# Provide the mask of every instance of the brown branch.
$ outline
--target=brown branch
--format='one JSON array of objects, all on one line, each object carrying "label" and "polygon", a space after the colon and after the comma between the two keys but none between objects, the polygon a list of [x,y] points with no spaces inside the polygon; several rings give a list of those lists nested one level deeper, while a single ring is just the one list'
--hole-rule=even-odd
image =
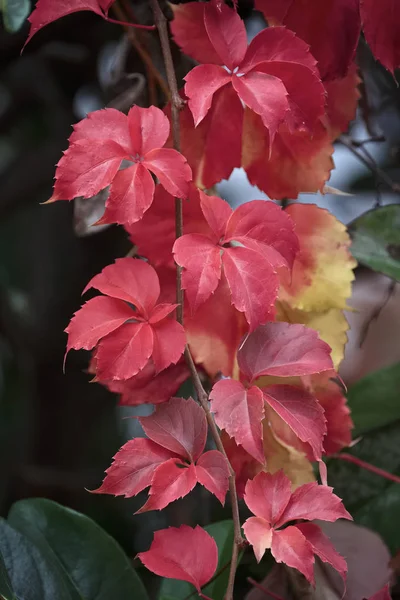
[{"label": "brown branch", "polygon": [[389,175],[384,170],[379,167],[371,155],[366,156],[362,153],[366,151],[361,145],[354,141],[347,135],[341,135],[339,141],[351,151],[376,177],[379,180],[386,184],[393,192],[398,193],[400,192],[400,184],[393,181]]},{"label": "brown branch", "polygon": [[374,310],[372,314],[364,324],[360,336],[359,347],[362,347],[367,337],[370,328],[373,322],[378,319],[392,297],[395,291],[397,282],[396,280],[391,280],[384,299]]},{"label": "brown branch", "polygon": [[[149,78],[152,77],[157,83],[167,99],[169,99],[169,88],[162,76],[155,66],[150,55],[137,38],[137,33],[141,33],[140,31],[136,32],[126,24],[124,26],[127,36],[133,47],[136,50],[143,62],[147,71]],[[125,14],[119,4],[115,3],[112,8],[116,16],[123,22],[126,18]]]},{"label": "brown branch", "polygon": [[[188,346],[185,347],[185,358],[191,373],[199,402],[205,413],[210,430],[216,446],[226,459],[229,470],[229,487],[232,509],[232,513],[234,528],[234,539],[229,577],[225,600],[233,600],[233,593],[235,577],[238,562],[239,550],[246,543],[242,538],[235,478],[235,473],[229,461],[222,443],[219,432],[212,415],[209,406],[208,396],[202,384]],[[179,94],[168,33],[167,20],[161,9],[157,0],[150,0],[156,26],[159,34],[171,99],[172,131],[174,148],[180,152],[180,110],[184,107],[184,102]],[[177,275],[177,319],[183,326],[183,307],[184,299],[182,285],[182,272],[181,267],[176,265]],[[182,237],[183,233],[182,199],[175,198],[175,207],[176,238]]]}]

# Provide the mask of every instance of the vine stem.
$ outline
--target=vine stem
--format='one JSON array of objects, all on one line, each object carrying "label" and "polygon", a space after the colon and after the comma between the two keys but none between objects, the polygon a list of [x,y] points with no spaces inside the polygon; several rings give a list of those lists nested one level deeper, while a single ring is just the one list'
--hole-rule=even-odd
[{"label": "vine stem", "polygon": [[[208,396],[202,384],[189,348],[187,345],[185,351],[185,358],[191,374],[199,402],[205,413],[210,430],[216,446],[226,459],[229,470],[229,487],[232,509],[232,515],[234,526],[234,539],[228,584],[224,600],[233,600],[233,590],[238,561],[239,551],[246,543],[241,534],[241,528],[235,478],[235,473],[230,463],[221,440],[219,432],[212,415],[209,406]],[[180,119],[179,114],[185,103],[179,94],[168,33],[167,20],[160,7],[158,0],[150,0],[156,26],[159,35],[171,100],[171,112],[173,145],[177,151],[181,152],[180,137]],[[183,325],[183,314],[184,298],[182,286],[182,268],[176,264],[176,279],[177,319],[179,323]],[[182,199],[175,197],[175,216],[176,238],[183,236],[183,220]]]},{"label": "vine stem", "polygon": [[396,483],[400,483],[400,477],[384,470],[360,459],[353,455],[346,453],[341,453],[332,456],[332,458],[343,460],[354,464],[377,475]]},{"label": "vine stem", "polygon": [[275,600],[283,600],[283,598],[273,592],[272,592],[256,581],[252,578],[248,576],[247,581],[256,588],[258,589],[266,595],[274,599]]}]

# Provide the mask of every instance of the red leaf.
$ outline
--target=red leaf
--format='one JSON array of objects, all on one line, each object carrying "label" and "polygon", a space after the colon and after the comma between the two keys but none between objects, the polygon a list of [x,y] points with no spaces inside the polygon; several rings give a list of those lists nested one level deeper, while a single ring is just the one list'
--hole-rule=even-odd
[{"label": "red leaf", "polygon": [[184,268],[182,276],[182,286],[185,290],[192,311],[195,312],[200,305],[203,304],[216,289],[221,276],[221,263],[220,248],[206,236],[198,234],[188,234],[177,239],[173,247],[173,250],[176,262]]},{"label": "red leaf", "polygon": [[96,297],[85,303],[80,310],[76,312],[69,325],[65,330],[68,334],[67,354],[71,348],[90,350],[97,344],[99,340],[118,328],[129,319],[136,317],[134,311],[125,303],[117,299],[105,297]]},{"label": "red leaf", "polygon": [[[243,107],[234,89],[230,86],[225,86],[214,94],[212,105],[207,115],[199,125],[195,128],[192,114],[187,104],[180,114],[181,138],[182,151],[192,169],[194,183],[201,188],[210,188],[223,179],[228,179],[234,168],[241,166],[241,145],[243,121]],[[230,119],[225,118],[229,110]]]},{"label": "red leaf", "polygon": [[131,152],[140,156],[145,156],[153,150],[160,148],[164,146],[168,138],[170,130],[170,125],[168,119],[162,111],[154,106],[144,109],[136,105],[129,110],[128,117],[128,124],[131,143]]},{"label": "red leaf", "polygon": [[262,200],[256,200],[240,205],[230,216],[226,229],[225,238],[226,242],[234,240],[240,242],[246,246],[251,239],[261,243],[260,251],[264,252],[271,247],[280,255],[280,260],[269,255],[271,264],[275,266],[273,261],[279,260],[277,266],[282,266],[286,260],[288,266],[292,267],[299,245],[293,222],[284,210],[273,203]]},{"label": "red leaf", "polygon": [[185,331],[182,325],[174,319],[164,319],[153,325],[153,347],[152,356],[157,373],[163,370],[172,364],[176,364],[182,355],[186,344],[186,340]]},{"label": "red leaf", "polygon": [[180,456],[192,462],[196,461],[203,451],[205,445],[207,433],[207,426],[205,414],[198,404],[191,398],[187,400],[180,398],[172,398],[167,402],[157,406],[153,414],[147,417],[140,417],[139,420],[146,434],[150,439]]},{"label": "red leaf", "polygon": [[333,150],[331,137],[327,129],[321,122],[317,122],[312,137],[308,131],[302,130],[291,132],[286,124],[281,125],[276,135],[269,160],[264,159],[270,152],[270,141],[268,132],[262,125],[261,117],[246,108],[244,117],[243,134],[242,165],[246,172],[250,182],[256,185],[272,199],[282,199],[286,197],[296,199],[301,192],[321,192],[334,166],[332,158]]},{"label": "red leaf", "polygon": [[288,385],[274,385],[263,389],[264,399],[285,422],[303,442],[309,443],[316,459],[320,459],[323,451],[323,438],[327,431],[326,422],[323,409],[314,396],[307,392],[296,387]]},{"label": "red leaf", "polygon": [[215,242],[218,242],[221,237],[225,236],[225,234],[230,218],[234,214],[232,209],[226,201],[216,196],[210,196],[200,191],[199,193],[202,212],[206,220],[215,236]]},{"label": "red leaf", "polygon": [[317,519],[333,522],[340,518],[352,519],[350,515],[344,507],[342,501],[339,497],[332,493],[333,488],[313,482],[300,486],[294,491],[290,500],[287,506],[276,525],[279,527],[290,521],[300,519],[312,520]]},{"label": "red leaf", "polygon": [[153,351],[153,332],[150,325],[142,323],[127,323],[100,341],[96,351],[96,373],[99,379],[106,379],[125,380],[131,378],[144,368]]},{"label": "red leaf", "polygon": [[[63,199],[69,200],[77,196],[92,197],[111,183],[110,194],[106,204],[106,210],[103,218],[97,223],[107,223],[132,224],[140,219],[153,202],[154,190],[154,183],[149,170],[153,172],[169,192],[180,197],[186,197],[188,190],[188,183],[191,179],[191,170],[184,157],[173,149],[161,149],[167,140],[170,128],[168,119],[164,113],[156,107],[144,108],[133,106],[126,117],[113,109],[108,109],[94,113],[75,126],[75,130],[70,139],[70,146],[58,164],[52,201]],[[129,160],[133,166],[118,172],[123,158]]]},{"label": "red leaf", "polygon": [[268,524],[273,525],[279,520],[287,505],[291,497],[291,483],[288,477],[281,470],[273,474],[261,472],[252,479],[247,481],[244,498],[246,504],[253,514],[264,519]]},{"label": "red leaf", "polygon": [[301,376],[334,369],[330,354],[330,348],[326,343],[319,339],[317,332],[302,325],[277,322],[261,326],[248,337],[238,352],[238,361],[241,371],[252,381],[263,375],[269,375],[283,377]]},{"label": "red leaf", "polygon": [[[153,204],[145,214],[139,223],[125,227],[131,237],[133,244],[137,245],[139,254],[147,257],[154,266],[165,265],[174,266],[172,250],[176,238],[175,225],[175,209],[174,198],[161,186],[156,186]],[[206,222],[200,207],[199,192],[193,185],[190,190],[188,201],[183,202],[183,211],[184,233],[188,233],[210,234],[210,228]]]},{"label": "red leaf", "polygon": [[193,316],[185,315],[185,327],[188,341],[193,357],[197,364],[201,364],[210,376],[214,377],[219,371],[226,376],[232,376],[234,368],[236,368],[236,351],[242,337],[247,330],[247,324],[243,314],[236,310],[231,303],[230,291],[224,275],[222,275],[221,281],[215,292],[196,312]]},{"label": "red leaf", "polygon": [[30,32],[28,38],[25,43],[25,45],[29,42],[33,35],[46,25],[64,16],[80,11],[92,11],[100,16],[104,17],[99,0],[67,0],[54,2],[47,0],[38,0],[34,9],[28,20],[31,24]]},{"label": "red leaf", "polygon": [[88,113],[86,118],[73,125],[73,132],[69,139],[70,144],[80,141],[95,140],[101,140],[105,142],[109,140],[113,140],[121,146],[130,154],[132,150],[128,126],[128,117],[123,113],[113,108],[107,108]]},{"label": "red leaf", "polygon": [[83,294],[91,288],[95,288],[105,295],[120,299],[135,305],[140,312],[144,315],[149,316],[153,309],[160,294],[160,287],[158,278],[154,269],[147,263],[141,260],[128,258],[116,259],[115,263],[104,268],[101,273],[92,278],[84,290]]},{"label": "red leaf", "polygon": [[126,497],[133,497],[150,485],[153,477],[155,468],[167,461],[174,455],[169,451],[148,439],[140,438],[136,438],[127,442],[117,453],[113,458],[113,462],[106,472],[106,476],[101,486],[92,493],[112,494],[116,496],[124,495]]},{"label": "red leaf", "polygon": [[224,270],[232,295],[232,302],[239,312],[244,312],[251,332],[260,324],[273,318],[275,311],[274,306],[279,287],[279,281],[275,271],[262,255],[251,249],[240,247],[226,249],[223,254],[222,259]]},{"label": "red leaf", "polygon": [[229,471],[227,462],[222,453],[216,450],[211,450],[201,455],[196,464],[196,473],[197,481],[205,487],[210,492],[216,496],[223,506],[225,502],[225,497],[229,487]]},{"label": "red leaf", "polygon": [[149,551],[137,554],[141,561],[149,570],[162,577],[177,579],[189,582],[200,592],[200,588],[208,582],[214,574],[218,564],[218,550],[215,541],[208,533],[198,526],[193,529],[185,525],[178,528],[170,528],[155,532],[153,541]]},{"label": "red leaf", "polygon": [[261,65],[263,69],[266,63],[270,63],[276,61],[280,64],[285,63],[299,64],[304,66],[311,70],[315,75],[319,75],[317,66],[317,62],[312,54],[310,53],[308,45],[291,31],[284,27],[270,27],[263,30],[255,36],[248,47],[244,62],[242,66],[245,72],[256,69]]},{"label": "red leaf", "polygon": [[389,583],[387,585],[375,594],[368,599],[369,600],[392,600],[390,593]]},{"label": "red leaf", "polygon": [[195,486],[197,482],[196,475],[196,467],[192,464],[188,465],[176,458],[171,458],[157,467],[154,473],[149,492],[149,497],[146,503],[135,513],[138,514],[152,510],[160,510],[164,508],[172,502],[187,495]]},{"label": "red leaf", "polygon": [[[214,47],[221,60],[219,64],[223,64],[231,71],[243,61],[247,48],[247,38],[245,26],[236,11],[229,8],[223,2],[219,8],[212,4],[208,4],[204,9],[204,21],[206,30],[211,43]],[[205,62],[203,57],[200,62]]]},{"label": "red leaf", "polygon": [[302,533],[295,526],[291,526],[283,530],[278,531],[274,530],[272,534],[271,552],[277,563],[283,562],[290,567],[295,568],[301,572],[310,583],[314,584],[314,554],[311,546]]},{"label": "red leaf", "polygon": [[174,15],[174,19],[169,23],[174,40],[184,53],[190,56],[196,61],[211,64],[221,64],[221,60],[210,40],[205,27],[204,18],[204,6],[196,2],[190,2],[186,4],[170,5]]},{"label": "red leaf", "polygon": [[264,464],[265,460],[262,441],[262,427],[261,423],[264,417],[264,402],[261,390],[255,386],[247,391],[240,382],[232,380],[221,380],[215,384],[210,394],[211,405],[211,409],[215,416],[216,423],[220,428],[225,430],[230,436],[235,438],[236,443],[241,444],[245,450],[260,462]]},{"label": "red leaf", "polygon": [[319,119],[324,116],[326,100],[326,92],[324,87],[319,79],[312,70],[305,66],[298,64],[293,68],[293,63],[281,62],[274,62],[259,66],[258,69],[267,75],[275,77],[282,81],[288,95],[287,98],[289,110],[286,116],[286,122],[291,132],[296,132],[300,130],[304,130],[313,133]]},{"label": "red leaf", "polygon": [[122,170],[117,173],[112,183],[109,196],[106,202],[106,209],[103,217],[95,224],[111,224],[113,223],[130,225],[140,220],[151,205],[153,200],[155,185],[152,176],[142,163],[136,163],[130,167]]},{"label": "red leaf", "polygon": [[[299,40],[294,43],[295,49],[288,52],[283,49],[293,41],[293,33],[287,33],[283,27],[273,34],[262,32],[246,51],[245,43],[246,37],[244,25],[236,12],[222,3],[219,7],[212,3],[204,5],[204,20],[208,37],[220,57],[220,64],[225,65],[225,69],[215,64],[205,64],[195,67],[186,77],[185,93],[189,100],[189,106],[196,126],[205,118],[212,104],[214,94],[222,87],[231,83],[242,101],[250,108],[261,115],[264,125],[268,130],[271,144],[277,130],[287,115],[289,108],[294,110],[290,122],[292,126],[308,121],[314,124],[324,112],[324,89],[307,46]],[[299,91],[296,82],[302,81],[305,76],[308,83],[305,89],[310,87],[308,99]],[[270,70],[281,74],[285,82],[273,76],[274,72],[269,73],[269,65],[273,65]],[[289,106],[287,97],[289,92],[293,97]],[[279,61],[285,61],[285,65],[279,65]],[[268,49],[263,49],[264,42]],[[288,83],[287,89],[284,82]],[[308,69],[306,73],[304,66]]]},{"label": "red leaf", "polygon": [[240,78],[236,76],[232,81],[233,86],[243,103],[260,116],[264,126],[268,130],[270,145],[272,146],[276,133],[280,125],[284,120],[289,109],[288,96],[286,88],[281,80],[268,74],[253,71]]},{"label": "red leaf", "polygon": [[328,456],[337,453],[345,447],[350,446],[352,438],[351,431],[354,426],[351,417],[351,412],[347,404],[347,399],[341,392],[340,387],[326,376],[312,377],[312,392],[324,410],[327,423],[327,433],[324,442],[324,450]]},{"label": "red leaf", "polygon": [[324,562],[328,563],[337,571],[338,571],[344,581],[346,580],[347,566],[346,561],[335,549],[332,543],[326,535],[324,534],[319,526],[312,523],[301,523],[296,525],[295,525],[305,537],[311,546],[314,553]]},{"label": "red leaf", "polygon": [[259,563],[267,549],[271,548],[273,530],[267,521],[260,517],[250,517],[244,522],[243,529],[246,537],[249,543],[253,546],[253,550],[257,560]]},{"label": "red leaf", "polygon": [[398,34],[400,23],[400,6],[396,0],[385,0],[378,2],[371,0],[360,0],[360,5],[361,15],[365,37],[375,57],[394,75],[394,70],[400,66],[400,43]]},{"label": "red leaf", "polygon": [[152,150],[146,154],[142,165],[153,172],[167,192],[176,197],[187,198],[189,191],[189,186],[188,184],[192,177],[191,169],[183,155],[173,149],[165,148]]},{"label": "red leaf", "polygon": [[[283,24],[311,46],[311,52],[317,60],[322,79],[333,79],[343,77],[346,73],[354,57],[360,31],[359,4],[358,0],[337,0],[326,2],[315,0],[256,0],[255,7],[262,12],[270,25]],[[339,37],[342,41],[340,45],[336,43]]]},{"label": "red leaf", "polygon": [[110,184],[117,173],[123,159],[128,157],[125,149],[117,143],[111,140],[103,141],[92,141],[80,140],[70,146],[58,163],[55,177],[56,181],[51,201],[64,200],[71,200],[79,196],[90,198],[95,195]]},{"label": "red leaf", "polygon": [[[185,93],[188,98],[188,105],[193,116],[195,126],[197,127],[201,121],[205,118],[212,104],[214,94],[221,88],[231,82],[231,77],[222,67],[215,65],[206,65],[198,65],[188,73],[184,78],[186,82],[185,89]],[[201,95],[199,92],[201,89]]]},{"label": "red leaf", "polygon": [[171,398],[177,391],[182,384],[189,376],[189,371],[183,361],[169,367],[156,375],[154,364],[151,359],[142,371],[132,378],[125,381],[101,381],[109,390],[120,395],[119,404],[123,406],[133,406],[143,404],[157,404],[165,402]]}]

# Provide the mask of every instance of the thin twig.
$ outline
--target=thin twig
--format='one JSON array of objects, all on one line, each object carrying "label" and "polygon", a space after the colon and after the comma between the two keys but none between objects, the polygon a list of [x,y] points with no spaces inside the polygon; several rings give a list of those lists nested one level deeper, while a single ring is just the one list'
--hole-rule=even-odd
[{"label": "thin twig", "polygon": [[391,280],[384,299],[382,303],[377,306],[369,318],[364,324],[360,336],[359,347],[362,347],[368,335],[369,329],[373,322],[377,320],[381,314],[384,309],[387,305],[395,291],[397,282],[396,280]]},{"label": "thin twig", "polygon": [[[234,528],[234,539],[229,578],[225,600],[232,600],[235,577],[238,561],[239,549],[247,543],[242,538],[235,478],[235,473],[229,461],[220,437],[219,432],[209,408],[208,396],[202,384],[188,346],[185,348],[185,358],[191,373],[199,402],[205,413],[211,433],[217,448],[226,459],[229,470],[229,487],[232,509],[232,513]],[[161,9],[157,0],[150,0],[156,26],[159,34],[171,99],[172,132],[174,148],[180,152],[180,110],[184,107],[184,102],[179,94],[169,39],[167,24],[167,20]],[[182,269],[177,265],[177,319],[183,326],[183,308],[184,298],[182,286]],[[175,207],[176,238],[183,236],[183,224],[182,199],[175,198]]]},{"label": "thin twig", "polygon": [[363,154],[363,149],[365,153],[365,148],[359,148],[357,144],[347,135],[343,135],[339,137],[339,141],[351,151],[378,179],[385,183],[393,192],[398,193],[400,192],[400,184],[393,181],[387,173],[376,164],[375,160],[371,160],[371,156],[368,157]]},{"label": "thin twig", "polygon": [[388,472],[362,460],[350,454],[344,453],[340,453],[331,457],[338,459],[346,461],[354,464],[377,475],[396,483],[400,483],[400,477]]},{"label": "thin twig", "polygon": [[155,25],[147,25],[135,24],[117,20],[107,16],[107,17],[104,18],[109,22],[115,24],[122,25],[128,27],[138,28],[139,29],[152,31],[155,30]]},{"label": "thin twig", "polygon": [[[164,79],[153,63],[152,59],[148,52],[138,40],[137,35],[128,25],[124,25],[126,33],[130,42],[141,58],[149,74],[153,76],[164,94],[166,99],[169,100],[169,89]],[[118,3],[115,3],[112,8],[116,16],[122,21],[126,18],[124,13]]]},{"label": "thin twig", "polygon": [[258,589],[266,595],[267,595],[276,600],[283,600],[282,597],[267,589],[261,584],[256,581],[252,578],[248,576],[247,580],[249,583]]}]

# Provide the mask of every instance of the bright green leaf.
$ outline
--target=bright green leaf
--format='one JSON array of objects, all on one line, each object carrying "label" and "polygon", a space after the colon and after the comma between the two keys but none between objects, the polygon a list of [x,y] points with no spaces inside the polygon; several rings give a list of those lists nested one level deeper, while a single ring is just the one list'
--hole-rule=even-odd
[{"label": "bright green leaf", "polygon": [[[223,600],[226,590],[229,574],[229,564],[232,554],[232,550],[234,537],[233,524],[232,520],[227,520],[211,524],[204,528],[216,541],[218,548],[218,564],[216,573],[224,569],[218,577],[208,585],[204,587],[202,591],[205,595],[214,600]],[[160,590],[159,600],[165,600],[172,598],[175,600],[183,600],[194,591],[197,598],[197,593],[192,585],[182,581],[171,579],[163,579]]]},{"label": "bright green leaf", "polygon": [[375,271],[382,273],[400,282],[400,205],[390,205],[367,212],[353,222],[349,228],[353,242],[351,248],[352,253],[359,262],[369,267]]},{"label": "bright green leaf", "polygon": [[32,542],[19,532],[14,530],[5,520],[0,519],[0,550],[3,556],[4,564],[13,588],[14,593],[3,586],[3,577],[0,591],[6,600],[16,600],[16,597],[25,600],[71,600],[72,598],[64,581],[53,568],[51,564]]},{"label": "bright green leaf", "polygon": [[115,541],[91,519],[81,514],[45,499],[21,500],[12,506],[8,519],[10,524],[28,537],[31,542],[35,544],[52,568],[52,572],[65,582],[70,594],[70,599],[97,600],[124,599],[147,600],[147,595],[142,583],[123,551]]},{"label": "bright green leaf", "polygon": [[368,375],[356,383],[349,389],[348,396],[348,402],[351,409],[355,427],[354,437],[382,427],[400,419],[400,400],[399,396],[400,384],[400,362],[394,365],[372,373]]},{"label": "bright green leaf", "polygon": [[0,4],[3,15],[3,19],[5,27],[9,32],[13,33],[17,31],[21,28],[28,16],[31,10],[30,0],[0,0]]}]

